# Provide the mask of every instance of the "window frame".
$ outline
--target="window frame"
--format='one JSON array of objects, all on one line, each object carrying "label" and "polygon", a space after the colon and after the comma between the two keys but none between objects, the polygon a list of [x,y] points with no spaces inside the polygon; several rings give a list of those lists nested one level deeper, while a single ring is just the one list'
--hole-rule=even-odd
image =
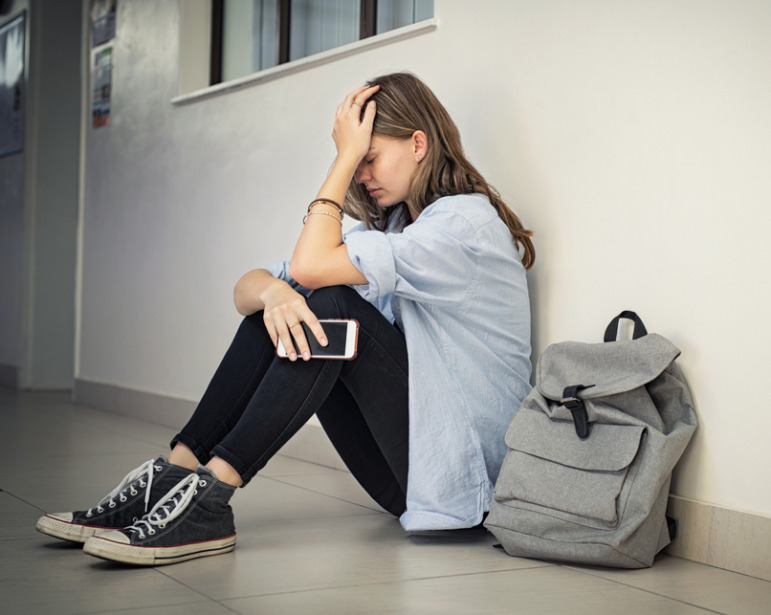
[{"label": "window frame", "polygon": [[380,33],[373,36],[265,69],[213,85],[209,85],[211,57],[211,0],[192,0],[180,3],[180,28],[178,86],[177,93],[169,102],[176,108],[231,93],[322,66],[331,62],[336,62],[385,45],[389,46],[416,37],[428,35],[440,28],[440,20],[436,15]]},{"label": "window frame", "polygon": [[[211,41],[209,85],[214,86],[223,83],[222,74],[223,49],[224,37],[223,32],[225,0],[212,0],[211,27]],[[291,0],[278,0],[279,6],[279,50],[277,67],[290,62]],[[377,17],[377,0],[360,0],[359,38],[357,42],[376,35]]]}]

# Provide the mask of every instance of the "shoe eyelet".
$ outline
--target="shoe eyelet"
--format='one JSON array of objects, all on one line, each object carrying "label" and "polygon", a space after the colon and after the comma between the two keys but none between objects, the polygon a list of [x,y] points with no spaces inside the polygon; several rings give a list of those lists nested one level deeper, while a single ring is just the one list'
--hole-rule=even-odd
[{"label": "shoe eyelet", "polygon": [[100,514],[104,512],[104,508],[100,506],[98,506],[97,509],[97,513],[99,513]]},{"label": "shoe eyelet", "polygon": [[166,525],[165,522],[164,524],[160,524],[157,526],[161,529],[165,529]]},{"label": "shoe eyelet", "polygon": [[88,518],[91,518],[93,515],[89,510],[86,514],[87,519]]},{"label": "shoe eyelet", "polygon": [[145,488],[147,485],[147,483],[143,481],[140,480],[140,486],[141,488]]},{"label": "shoe eyelet", "polygon": [[150,529],[148,532],[148,534],[152,536],[153,535],[155,535],[156,531],[154,529]]},{"label": "shoe eyelet", "polygon": [[200,480],[199,482],[199,486],[204,487],[206,486],[207,482],[204,480]]},{"label": "shoe eyelet", "polygon": [[139,519],[139,518],[135,516],[136,517],[132,517],[132,524],[137,522]]},{"label": "shoe eyelet", "polygon": [[154,468],[157,472],[163,471],[161,470],[163,469],[161,465],[158,465],[154,466]]},{"label": "shoe eyelet", "polygon": [[122,503],[127,501],[128,498],[124,495],[121,494],[120,498],[119,498]]},{"label": "shoe eyelet", "polygon": [[111,509],[116,507],[116,502],[112,501],[110,501],[110,503],[108,505]]},{"label": "shoe eyelet", "polygon": [[133,488],[133,485],[130,490],[130,495],[132,496],[136,496],[138,492],[137,490]]}]

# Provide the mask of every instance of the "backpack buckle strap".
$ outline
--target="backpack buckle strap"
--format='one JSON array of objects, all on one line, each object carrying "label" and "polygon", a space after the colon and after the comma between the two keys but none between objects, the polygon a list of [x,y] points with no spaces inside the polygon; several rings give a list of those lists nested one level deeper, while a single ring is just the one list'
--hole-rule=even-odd
[{"label": "backpack buckle strap", "polygon": [[589,425],[588,414],[582,400],[577,396],[579,391],[592,387],[593,385],[573,385],[565,388],[560,403],[571,412],[578,437],[583,440],[589,437]]}]

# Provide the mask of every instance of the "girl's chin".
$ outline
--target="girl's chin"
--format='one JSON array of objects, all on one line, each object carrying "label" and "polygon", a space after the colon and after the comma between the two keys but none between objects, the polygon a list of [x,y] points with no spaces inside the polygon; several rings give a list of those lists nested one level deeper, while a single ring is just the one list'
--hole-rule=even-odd
[{"label": "girl's chin", "polygon": [[385,197],[375,197],[375,200],[380,208],[388,208],[393,207],[402,203],[403,201],[394,201]]}]

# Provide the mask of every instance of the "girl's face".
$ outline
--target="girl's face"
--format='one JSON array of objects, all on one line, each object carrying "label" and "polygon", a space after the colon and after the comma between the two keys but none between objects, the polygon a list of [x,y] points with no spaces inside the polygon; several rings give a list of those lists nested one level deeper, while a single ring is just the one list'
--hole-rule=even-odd
[{"label": "girl's face", "polygon": [[417,149],[413,139],[402,139],[378,135],[372,135],[369,151],[361,161],[356,171],[355,180],[366,188],[372,198],[376,200],[380,207],[388,207],[404,202],[410,205],[408,199],[411,177],[416,168],[421,157],[421,153]]}]

